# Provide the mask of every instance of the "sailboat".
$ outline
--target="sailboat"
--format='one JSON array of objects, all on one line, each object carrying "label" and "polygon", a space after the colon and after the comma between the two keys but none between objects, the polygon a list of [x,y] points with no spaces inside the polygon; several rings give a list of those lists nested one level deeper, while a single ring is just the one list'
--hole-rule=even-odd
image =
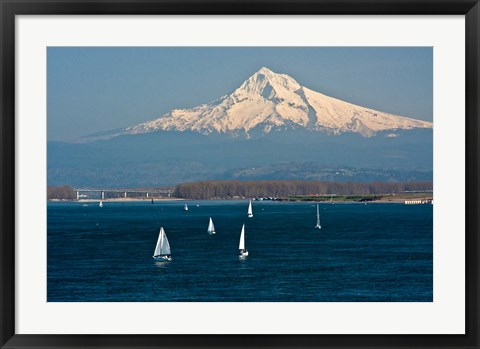
[{"label": "sailboat", "polygon": [[155,250],[153,256],[153,258],[157,261],[172,261],[170,246],[165,232],[163,228],[161,226],[160,230]]},{"label": "sailboat", "polygon": [[210,216],[207,232],[212,235],[216,233],[215,230],[215,228],[211,217]]},{"label": "sailboat", "polygon": [[250,199],[247,213],[249,218],[252,218],[253,217],[252,204],[252,203]]},{"label": "sailboat", "polygon": [[103,207],[103,203],[101,200],[99,203],[99,207]]},{"label": "sailboat", "polygon": [[186,203],[184,206],[184,211],[188,211],[188,207]]},{"label": "sailboat", "polygon": [[321,228],[320,221],[319,206],[317,203],[317,222],[315,227],[314,228],[322,229]]},{"label": "sailboat", "polygon": [[244,225],[243,223],[242,227],[239,244],[239,257],[245,257],[249,254],[245,247],[245,230]]}]

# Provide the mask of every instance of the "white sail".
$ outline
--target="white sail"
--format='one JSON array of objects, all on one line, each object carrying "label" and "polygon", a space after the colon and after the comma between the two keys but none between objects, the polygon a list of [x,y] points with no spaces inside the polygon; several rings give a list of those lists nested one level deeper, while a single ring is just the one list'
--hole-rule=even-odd
[{"label": "white sail", "polygon": [[170,255],[171,253],[170,247],[165,231],[163,234],[162,240],[163,240],[161,248],[161,254],[164,255]]},{"label": "white sail", "polygon": [[161,226],[160,230],[155,250],[153,256],[165,255],[169,255],[171,254],[170,247],[167,237],[163,228]]},{"label": "white sail", "polygon": [[245,238],[244,223],[242,227],[241,234],[239,244],[239,250],[244,250],[245,248]]},{"label": "white sail", "polygon": [[184,211],[188,211],[188,207],[186,203],[184,206]]},{"label": "white sail", "polygon": [[317,203],[317,222],[315,228],[321,229],[320,221],[319,206]]},{"label": "white sail", "polygon": [[215,228],[212,220],[210,216],[210,218],[209,223],[207,231],[212,234],[213,233],[215,233]]},{"label": "white sail", "polygon": [[250,199],[248,209],[247,213],[249,218],[250,216],[250,218],[253,217],[252,203]]},{"label": "white sail", "polygon": [[103,203],[101,200],[99,203],[99,207],[103,207]]},{"label": "white sail", "polygon": [[162,244],[163,240],[163,236],[164,232],[163,228],[164,227],[160,228],[159,236],[158,237],[156,247],[154,251],[153,256],[157,256],[161,254]]}]

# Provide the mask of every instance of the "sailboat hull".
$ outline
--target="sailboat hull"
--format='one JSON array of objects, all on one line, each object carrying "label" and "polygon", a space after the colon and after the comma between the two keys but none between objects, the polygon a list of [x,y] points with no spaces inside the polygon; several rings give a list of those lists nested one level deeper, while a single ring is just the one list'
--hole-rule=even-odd
[{"label": "sailboat hull", "polygon": [[245,257],[246,257],[250,254],[249,253],[247,250],[243,250],[239,252],[239,256],[240,258]]},{"label": "sailboat hull", "polygon": [[248,214],[248,217],[251,218],[253,217],[253,214]]},{"label": "sailboat hull", "polygon": [[153,259],[156,261],[172,261],[172,257],[169,255],[162,255],[160,256],[153,256]]},{"label": "sailboat hull", "polygon": [[210,235],[213,235],[217,233],[214,231],[208,231],[209,236]]}]

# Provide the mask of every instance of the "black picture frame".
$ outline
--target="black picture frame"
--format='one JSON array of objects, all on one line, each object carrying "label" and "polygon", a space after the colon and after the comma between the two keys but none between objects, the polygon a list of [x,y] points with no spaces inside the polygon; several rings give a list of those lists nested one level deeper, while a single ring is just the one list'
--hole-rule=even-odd
[{"label": "black picture frame", "polygon": [[[0,76],[1,86],[1,132],[0,153],[1,175],[0,186],[1,200],[0,219],[1,225],[0,246],[1,250],[0,269],[1,284],[0,289],[0,348],[96,348],[111,347],[134,348],[183,348],[236,347],[265,348],[269,347],[288,348],[305,348],[309,347],[334,348],[479,348],[479,286],[478,198],[479,142],[479,80],[480,6],[478,0],[325,0],[261,0],[257,1],[219,0],[140,0],[67,1],[63,0],[0,0],[1,50],[0,54],[1,64]],[[291,14],[301,15],[305,14],[408,15],[414,14],[429,15],[465,15],[466,59],[466,179],[466,247],[466,335],[460,335],[49,335],[15,334],[15,78],[15,15],[115,15],[170,14],[220,15]]]}]

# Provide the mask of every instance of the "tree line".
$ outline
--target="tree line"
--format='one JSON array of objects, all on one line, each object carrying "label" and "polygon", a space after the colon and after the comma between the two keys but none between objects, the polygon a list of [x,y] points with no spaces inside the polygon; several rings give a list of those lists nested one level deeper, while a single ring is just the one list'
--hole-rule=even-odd
[{"label": "tree line", "polygon": [[52,199],[65,200],[71,200],[76,199],[76,193],[73,188],[73,187],[66,185],[62,186],[48,186],[47,189],[47,197],[50,201]]},{"label": "tree line", "polygon": [[433,182],[384,182],[358,183],[307,181],[284,180],[272,181],[244,181],[228,180],[226,181],[205,181],[180,184],[175,187],[174,196],[179,198],[198,199],[227,199],[237,197],[266,197],[285,198],[289,196],[302,195],[353,195],[386,194],[399,193],[413,191],[428,191],[433,189]]},{"label": "tree line", "polygon": [[[192,199],[228,199],[242,197],[248,198],[263,197],[286,198],[290,196],[303,195],[367,195],[399,193],[417,191],[428,191],[433,189],[433,182],[427,182],[331,182],[288,180],[241,181],[231,180],[226,180],[222,181],[204,181],[180,184],[175,187],[173,197]],[[73,188],[68,185],[62,186],[47,186],[47,199],[72,200],[76,199],[76,194]]]}]

